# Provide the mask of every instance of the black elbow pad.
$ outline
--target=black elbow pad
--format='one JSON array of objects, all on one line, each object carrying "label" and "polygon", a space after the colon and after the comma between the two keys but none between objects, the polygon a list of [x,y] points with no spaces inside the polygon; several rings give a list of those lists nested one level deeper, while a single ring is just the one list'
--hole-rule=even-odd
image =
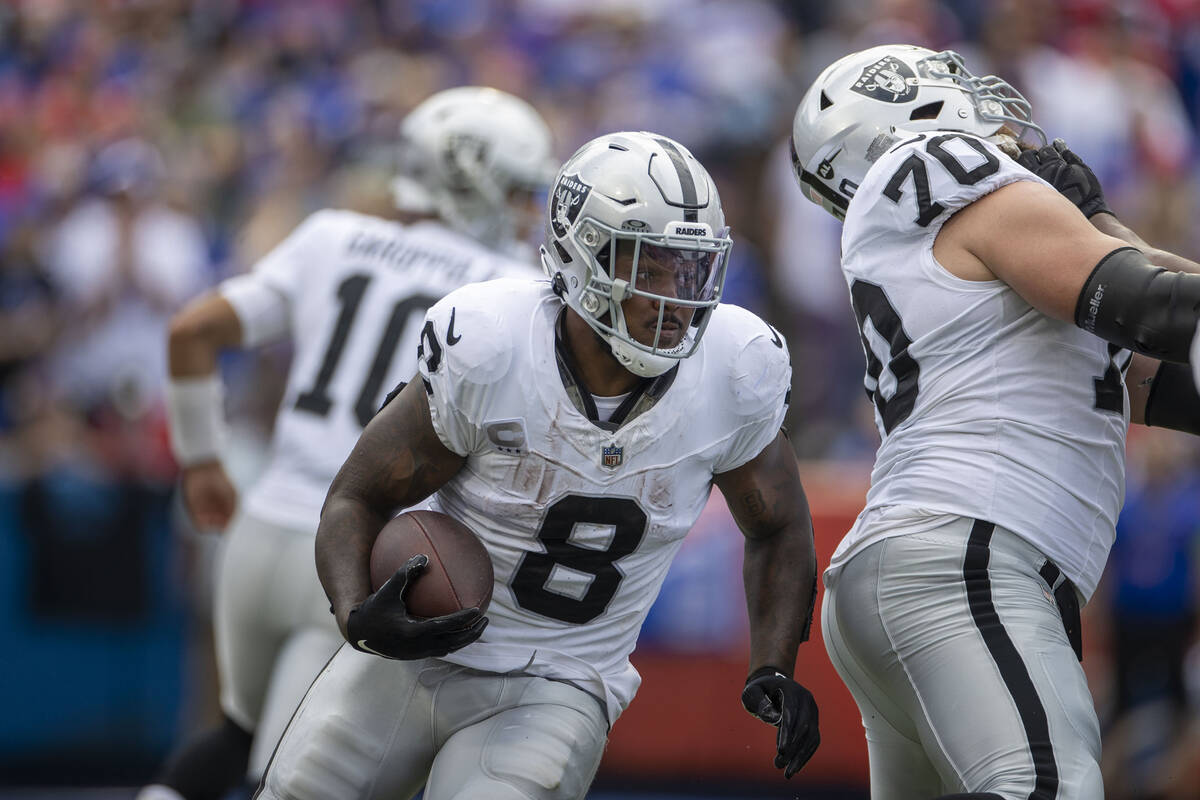
[{"label": "black elbow pad", "polygon": [[1189,349],[1200,314],[1200,275],[1177,272],[1152,265],[1138,249],[1127,247],[1112,251],[1100,261],[1085,284],[1075,307],[1075,324],[1112,343],[1159,360],[1188,363]]},{"label": "black elbow pad", "polygon": [[1146,404],[1144,418],[1146,425],[1173,429],[1200,436],[1200,398],[1191,369],[1187,366],[1164,362],[1160,366],[1153,380]]}]

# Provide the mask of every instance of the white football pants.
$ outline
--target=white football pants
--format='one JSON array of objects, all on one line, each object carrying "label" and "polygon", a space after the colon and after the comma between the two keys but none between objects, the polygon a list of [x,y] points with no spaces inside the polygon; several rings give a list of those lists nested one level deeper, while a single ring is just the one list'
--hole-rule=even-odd
[{"label": "white football pants", "polygon": [[313,532],[281,527],[243,513],[234,518],[223,539],[214,598],[214,627],[221,705],[226,715],[244,728],[255,732],[248,770],[250,781],[259,781],[277,741],[310,684],[343,641],[316,573]]},{"label": "white football pants", "polygon": [[832,661],[860,707],[868,745],[872,800],[929,800],[945,793],[990,792],[1009,800],[1101,800],[1100,733],[1085,675],[1069,642],[1049,585],[1038,573],[1047,559],[1036,548],[1011,532],[973,519],[935,516],[929,530],[886,539],[868,546],[833,574],[827,574],[822,619],[824,640]]},{"label": "white football pants", "polygon": [[601,759],[608,732],[607,714],[598,699],[569,684],[532,676],[486,673],[433,659],[400,662],[360,652],[344,645],[312,686],[283,737],[256,797],[270,800],[408,800],[425,785],[424,800],[573,800],[584,797]]}]

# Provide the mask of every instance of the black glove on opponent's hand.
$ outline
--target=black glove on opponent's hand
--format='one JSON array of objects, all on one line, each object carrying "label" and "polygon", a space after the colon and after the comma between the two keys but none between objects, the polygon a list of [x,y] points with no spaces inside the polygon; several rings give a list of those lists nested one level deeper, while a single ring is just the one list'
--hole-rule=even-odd
[{"label": "black glove on opponent's hand", "polygon": [[1064,140],[1060,138],[1042,148],[1023,151],[1017,159],[1018,163],[1052,185],[1057,191],[1072,202],[1089,219],[1097,213],[1112,213],[1105,200],[1101,185],[1094,172],[1073,152],[1069,150]]},{"label": "black glove on opponent's hand", "polygon": [[815,752],[820,742],[818,727],[818,709],[812,694],[804,687],[772,667],[767,666],[758,669],[748,677],[741,696],[742,703],[746,710],[763,721],[778,727],[775,766],[784,770],[787,779],[799,771]]},{"label": "black glove on opponent's hand", "polygon": [[465,609],[449,615],[427,619],[409,616],[403,598],[405,590],[428,565],[428,557],[422,554],[411,557],[383,586],[350,612],[346,626],[351,645],[358,650],[392,659],[411,660],[442,656],[466,646],[480,637],[488,621],[477,608]]}]

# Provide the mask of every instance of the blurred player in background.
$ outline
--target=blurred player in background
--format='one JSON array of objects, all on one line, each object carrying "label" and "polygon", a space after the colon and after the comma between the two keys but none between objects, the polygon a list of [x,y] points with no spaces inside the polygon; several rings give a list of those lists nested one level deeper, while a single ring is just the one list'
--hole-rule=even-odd
[{"label": "blurred player in background", "polygon": [[[313,685],[285,734],[258,795],[265,798],[409,798],[424,788],[426,800],[467,797],[518,800],[583,797],[601,760],[609,728],[632,698],[641,680],[628,658],[673,557],[717,484],[745,536],[745,582],[750,623],[750,668],[742,704],[778,729],[776,763],[790,778],[818,747],[817,710],[811,694],[792,679],[797,647],[807,636],[816,582],[811,520],[791,447],[781,429],[791,380],[787,348],[775,329],[742,308],[719,304],[731,242],[715,185],[706,170],[679,143],[649,133],[616,133],[585,144],[561,169],[552,190],[542,263],[551,281],[501,280],[458,289],[428,311],[421,343],[420,374],[373,419],[331,487],[317,535],[318,570],[347,641]],[[368,561],[374,539],[389,515],[436,492],[434,507],[464,522],[480,536],[492,557],[497,585],[486,619],[477,608],[423,621],[406,615],[401,592],[424,566],[418,555],[375,595],[369,586]]]},{"label": "blurred player in background", "polygon": [[[179,750],[139,800],[215,800],[248,778],[257,781],[282,730],[314,676],[342,642],[313,567],[313,538],[328,485],[389,388],[416,372],[415,356],[423,315],[443,295],[464,283],[535,272],[533,267],[501,254],[514,251],[538,219],[538,202],[554,172],[550,131],[537,112],[521,99],[489,88],[461,87],[437,93],[416,107],[401,125],[401,168],[393,184],[398,221],[333,210],[315,213],[245,275],[233,278],[178,313],[171,326],[169,404],[172,444],[182,470],[182,492],[187,511],[199,528],[228,529],[218,572],[214,617],[223,722]],[[253,348],[290,337],[295,352],[273,438],[269,465],[241,504],[221,462],[222,394],[216,358],[223,348]]]},{"label": "blurred player in background", "polygon": [[[954,798],[1102,798],[1099,727],[1080,664],[1079,601],[1089,599],[1103,570],[1124,492],[1124,442],[1129,420],[1200,433],[1200,403],[1187,364],[1200,306],[1200,280],[1194,263],[1149,247],[1112,216],[1093,173],[1059,141],[1048,146],[1023,97],[998,77],[973,77],[956,54],[898,45],[873,48],[840,59],[823,72],[797,108],[793,130],[793,164],[804,194],[843,221],[842,261],[867,360],[866,384],[882,439],[864,511],[838,548],[825,575],[824,630],[830,657],[861,708],[869,746],[872,800],[916,800],[957,792]],[[1043,145],[1020,154],[1016,141],[1028,133]]]}]

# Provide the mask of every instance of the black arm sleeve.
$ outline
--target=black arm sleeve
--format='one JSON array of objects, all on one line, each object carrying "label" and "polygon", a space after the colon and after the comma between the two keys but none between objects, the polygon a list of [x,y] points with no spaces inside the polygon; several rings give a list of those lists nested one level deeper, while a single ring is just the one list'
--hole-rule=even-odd
[{"label": "black arm sleeve", "polygon": [[1075,324],[1114,344],[1160,360],[1187,363],[1189,359],[1189,349],[1200,314],[1200,275],[1172,271],[1152,265],[1138,249],[1127,247],[1114,250],[1100,261],[1085,284],[1075,307]]},{"label": "black arm sleeve", "polygon": [[1160,366],[1151,384],[1144,415],[1146,425],[1173,429],[1200,436],[1200,394],[1197,390],[1191,368],[1185,365],[1164,362]]}]

